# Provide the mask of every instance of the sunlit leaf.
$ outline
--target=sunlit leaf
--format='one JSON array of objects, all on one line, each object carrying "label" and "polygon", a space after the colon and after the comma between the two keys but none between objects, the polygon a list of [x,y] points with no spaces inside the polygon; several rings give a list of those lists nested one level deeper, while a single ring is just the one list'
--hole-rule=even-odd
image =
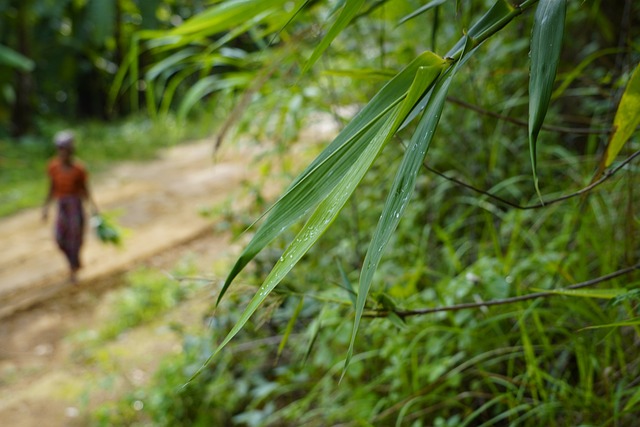
[{"label": "sunlit leaf", "polygon": [[534,20],[531,43],[531,61],[529,87],[529,136],[530,154],[533,172],[534,184],[539,195],[540,195],[538,184],[536,151],[537,139],[549,106],[561,51],[564,30],[566,9],[566,0],[541,0],[537,7]]},{"label": "sunlit leaf", "polygon": [[267,10],[278,10],[289,0],[230,0],[216,4],[216,5],[189,19],[172,31],[172,35],[194,35],[199,38],[205,37],[227,31],[238,26],[243,24],[253,16],[260,14]]},{"label": "sunlit leaf", "polygon": [[604,162],[605,167],[610,166],[624,145],[630,138],[640,123],[640,64],[637,65],[626,87],[619,104],[613,123],[613,129],[605,155]]},{"label": "sunlit leaf", "polygon": [[333,24],[327,33],[317,45],[308,61],[305,64],[302,73],[305,73],[317,60],[328,47],[331,43],[344,29],[348,25],[359,10],[364,2],[364,0],[345,0],[345,4],[337,20]]},{"label": "sunlit leaf", "polygon": [[27,72],[33,71],[35,67],[35,62],[21,54],[3,45],[0,45],[0,64],[12,68],[22,71]]}]

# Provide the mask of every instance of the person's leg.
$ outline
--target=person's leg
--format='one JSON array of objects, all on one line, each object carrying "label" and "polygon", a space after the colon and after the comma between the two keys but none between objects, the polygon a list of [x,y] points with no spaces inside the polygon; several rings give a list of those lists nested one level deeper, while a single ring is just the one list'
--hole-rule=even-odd
[{"label": "person's leg", "polygon": [[77,272],[81,268],[80,255],[80,250],[83,242],[84,226],[84,216],[81,199],[73,197],[66,197],[59,201],[58,217],[56,229],[56,240],[60,249],[64,254],[69,265],[70,273],[70,279],[73,283],[77,283]]}]

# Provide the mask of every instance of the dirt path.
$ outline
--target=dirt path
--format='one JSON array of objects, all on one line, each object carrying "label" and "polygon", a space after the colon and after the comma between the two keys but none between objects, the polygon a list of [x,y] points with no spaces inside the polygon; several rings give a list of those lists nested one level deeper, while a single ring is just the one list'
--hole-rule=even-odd
[{"label": "dirt path", "polygon": [[[198,261],[203,265],[230,252],[229,236],[213,234],[212,220],[200,215],[199,209],[211,207],[231,198],[242,199],[242,182],[250,178],[252,160],[259,150],[253,146],[221,151],[214,162],[211,142],[201,142],[176,147],[165,152],[154,162],[122,164],[103,176],[93,178],[94,196],[102,211],[120,213],[117,220],[128,231],[123,248],[104,245],[89,233],[83,252],[84,267],[77,286],[68,282],[64,259],[54,246],[51,224],[42,223],[37,209],[27,211],[0,222],[0,354],[0,425],[10,427],[85,425],[87,418],[80,416],[77,393],[92,381],[91,368],[73,363],[74,345],[65,340],[68,333],[100,321],[100,305],[111,289],[122,283],[122,274],[143,263],[167,268],[187,252],[196,252]],[[126,338],[122,340],[132,350],[122,364],[130,363],[134,377],[152,372],[159,356],[171,351],[178,344],[175,336],[168,335],[151,340]],[[129,381],[125,372],[118,381]],[[109,399],[108,393],[100,399]]]},{"label": "dirt path", "polygon": [[[148,380],[162,356],[181,349],[177,337],[165,326],[173,319],[161,318],[158,323],[138,328],[120,337],[104,349],[110,367],[103,370],[93,365],[84,365],[76,361],[77,344],[69,340],[69,335],[81,327],[92,327],[104,321],[101,306],[115,287],[121,285],[123,274],[143,264],[168,269],[186,254],[192,254],[204,272],[215,263],[230,262],[238,251],[227,235],[213,232],[214,219],[203,217],[199,211],[227,202],[235,212],[251,201],[242,183],[256,177],[255,158],[268,148],[248,144],[225,147],[213,160],[211,142],[206,141],[176,147],[165,152],[155,162],[122,164],[102,176],[92,176],[93,195],[103,212],[118,212],[117,222],[129,230],[123,248],[102,245],[89,233],[82,255],[84,265],[78,286],[67,283],[64,259],[54,246],[51,223],[43,225],[37,208],[0,221],[0,382],[0,425],[10,427],[87,426],[87,410],[126,392],[131,386]],[[168,315],[185,324],[198,324],[211,299],[207,296],[186,302]],[[306,150],[312,142],[327,140],[336,129],[325,119],[311,125],[301,137],[301,149]],[[286,182],[280,175],[282,165],[271,164],[268,194],[274,195]],[[106,390],[95,392],[102,380],[112,384]]]},{"label": "dirt path", "polygon": [[[102,211],[120,213],[118,223],[130,230],[123,249],[102,245],[90,232],[82,256],[86,267],[80,274],[80,287],[125,270],[132,264],[202,234],[210,225],[211,221],[198,214],[198,209],[208,207],[229,197],[242,181],[248,179],[250,151],[246,148],[220,154],[218,160],[214,163],[211,144],[204,142],[177,147],[164,152],[160,160],[144,164],[126,164],[118,167],[104,176],[96,178],[94,193],[96,200]],[[42,224],[39,210],[33,209],[0,222],[0,296],[0,319],[72,288],[67,280],[64,260],[56,249],[52,237],[52,224]]]}]

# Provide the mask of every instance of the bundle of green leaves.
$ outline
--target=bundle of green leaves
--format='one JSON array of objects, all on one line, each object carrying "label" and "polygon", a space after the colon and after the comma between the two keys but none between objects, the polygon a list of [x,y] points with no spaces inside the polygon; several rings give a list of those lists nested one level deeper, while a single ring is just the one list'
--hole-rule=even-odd
[{"label": "bundle of green leaves", "polygon": [[113,244],[119,247],[122,243],[122,232],[119,226],[118,227],[112,219],[102,214],[95,214],[91,219],[91,225],[100,241],[106,244]]}]

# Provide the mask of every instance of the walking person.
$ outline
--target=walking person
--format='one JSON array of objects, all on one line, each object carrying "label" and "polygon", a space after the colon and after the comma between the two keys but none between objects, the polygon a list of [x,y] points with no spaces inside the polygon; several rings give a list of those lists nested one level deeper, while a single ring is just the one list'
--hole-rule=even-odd
[{"label": "walking person", "polygon": [[77,273],[81,267],[80,252],[83,243],[85,224],[85,215],[82,201],[87,201],[96,215],[98,211],[89,191],[87,171],[82,163],[74,159],[74,134],[69,131],[62,131],[55,135],[54,140],[57,150],[57,156],[50,161],[47,170],[49,181],[49,190],[42,211],[42,218],[45,222],[48,217],[49,206],[52,200],[57,200],[58,209],[55,225],[55,239],[58,246],[65,256],[68,263],[71,283],[77,283]]}]

